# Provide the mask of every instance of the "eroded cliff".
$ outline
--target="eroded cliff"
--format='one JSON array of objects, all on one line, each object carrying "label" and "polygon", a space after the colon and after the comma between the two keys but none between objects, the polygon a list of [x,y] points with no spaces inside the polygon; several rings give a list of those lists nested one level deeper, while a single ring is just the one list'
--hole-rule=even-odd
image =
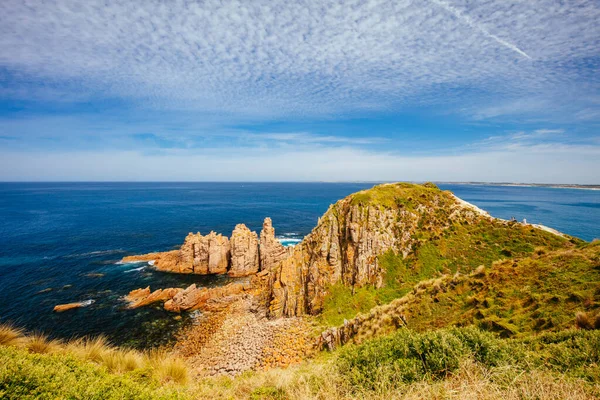
[{"label": "eroded cliff", "polygon": [[420,185],[400,183],[381,185],[349,196],[332,205],[319,221],[316,227],[302,242],[293,249],[293,253],[270,270],[270,290],[269,307],[271,316],[288,316],[319,313],[329,287],[338,283],[351,287],[361,287],[367,285],[382,287],[385,272],[379,265],[379,256],[390,250],[405,257],[422,241],[432,234],[438,234],[450,226],[454,220],[472,221],[476,219],[492,219],[488,214],[464,202],[460,202],[449,192],[441,191],[433,184]]},{"label": "eroded cliff", "polygon": [[[213,232],[206,236],[189,234],[180,250],[126,258],[125,260],[154,260],[157,269],[185,273],[228,273],[233,276],[251,276],[251,291],[265,308],[270,317],[313,315],[320,313],[332,286],[339,285],[354,291],[364,287],[379,289],[387,285],[410,284],[412,279],[428,279],[443,273],[468,272],[481,263],[491,262],[507,254],[528,254],[536,246],[561,245],[570,239],[533,226],[495,219],[482,210],[431,184],[394,183],[378,185],[371,189],[352,194],[331,206],[319,220],[316,227],[294,248],[285,248],[275,237],[275,232],[270,218],[265,219],[260,237],[243,225],[237,225],[230,240]],[[381,256],[392,255],[394,268],[401,264],[404,276],[391,277],[392,271],[381,265]]]},{"label": "eroded cliff", "polygon": [[233,277],[240,277],[252,275],[263,269],[270,269],[289,254],[285,247],[275,238],[275,231],[270,218],[265,218],[259,241],[258,235],[243,224],[238,224],[233,231],[231,238],[212,232],[204,236],[199,233],[189,233],[179,250],[123,257],[123,262],[152,261],[156,269],[167,272],[204,275],[211,274],[228,274]]}]

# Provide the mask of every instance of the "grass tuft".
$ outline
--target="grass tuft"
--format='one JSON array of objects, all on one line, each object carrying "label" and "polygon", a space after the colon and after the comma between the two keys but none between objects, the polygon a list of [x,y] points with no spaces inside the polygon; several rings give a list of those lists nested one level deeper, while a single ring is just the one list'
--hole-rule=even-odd
[{"label": "grass tuft", "polygon": [[56,353],[62,349],[62,344],[60,341],[48,339],[47,336],[39,333],[35,333],[26,337],[26,338],[24,347],[31,353],[41,354]]},{"label": "grass tuft", "polygon": [[150,353],[149,357],[150,363],[153,369],[155,376],[160,382],[165,383],[173,382],[182,385],[188,383],[190,379],[189,371],[187,365],[180,359],[172,356],[163,351],[155,350]]},{"label": "grass tuft", "polygon": [[23,344],[25,340],[23,330],[20,329],[8,324],[0,325],[0,345],[7,346],[19,346]]}]

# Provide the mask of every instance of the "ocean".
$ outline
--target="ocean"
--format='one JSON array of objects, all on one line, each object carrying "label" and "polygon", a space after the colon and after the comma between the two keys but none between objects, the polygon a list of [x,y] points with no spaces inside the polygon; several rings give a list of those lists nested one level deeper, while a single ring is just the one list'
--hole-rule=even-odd
[{"label": "ocean", "polygon": [[[161,345],[173,340],[173,334],[183,325],[190,323],[190,315],[177,316],[166,312],[159,306],[126,311],[121,297],[134,289],[150,286],[152,290],[167,287],[185,287],[192,283],[207,286],[222,285],[229,280],[225,276],[208,277],[168,274],[155,271],[143,264],[123,264],[118,261],[126,255],[176,249],[189,232],[207,233],[212,230],[229,236],[237,223],[243,223],[259,233],[264,217],[271,216],[278,237],[286,244],[294,244],[310,231],[329,205],[351,193],[371,187],[374,183],[0,183],[0,322],[9,322],[30,330],[41,331],[60,338],[105,334],[113,343],[141,347]],[[539,223],[588,241],[600,237],[600,191],[556,188],[453,184],[440,184],[440,188],[452,191],[458,196],[501,218],[527,219],[529,223]],[[54,304],[88,300],[88,307],[61,313],[53,313]]]}]

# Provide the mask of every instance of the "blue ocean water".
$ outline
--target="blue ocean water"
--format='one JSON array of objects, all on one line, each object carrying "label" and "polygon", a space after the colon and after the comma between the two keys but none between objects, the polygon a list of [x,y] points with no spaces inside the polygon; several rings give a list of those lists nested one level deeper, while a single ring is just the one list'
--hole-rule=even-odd
[{"label": "blue ocean water", "polygon": [[[0,183],[0,321],[10,321],[25,328],[44,331],[58,337],[67,337],[104,333],[115,342],[139,346],[162,343],[170,338],[168,334],[189,321],[188,317],[179,318],[162,310],[160,306],[125,311],[121,297],[136,288],[184,287],[192,283],[208,286],[224,284],[229,278],[177,275],[157,272],[143,264],[118,264],[125,255],[167,250],[179,247],[188,231],[207,233],[212,230],[229,235],[237,223],[244,223],[253,230],[260,231],[264,217],[271,216],[279,238],[286,244],[294,244],[310,231],[331,203],[353,192],[371,187],[374,183]],[[503,186],[443,184],[441,187],[501,218],[527,218],[528,222],[544,224],[588,241],[600,236],[600,191]],[[52,312],[54,304],[93,300],[88,307],[57,314]]]}]

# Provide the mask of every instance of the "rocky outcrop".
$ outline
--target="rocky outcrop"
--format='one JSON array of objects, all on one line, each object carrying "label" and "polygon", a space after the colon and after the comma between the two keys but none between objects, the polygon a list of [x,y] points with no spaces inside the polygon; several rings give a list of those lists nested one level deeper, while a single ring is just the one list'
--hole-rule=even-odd
[{"label": "rocky outcrop", "polygon": [[259,242],[257,233],[249,230],[244,224],[238,224],[232,233],[231,240],[223,235],[212,232],[205,236],[198,233],[189,233],[179,250],[124,257],[122,262],[152,262],[156,269],[167,272],[193,274],[222,274],[227,273],[231,276],[236,277],[253,275],[262,269],[270,269],[289,254],[285,247],[275,238],[275,232],[270,218],[265,218]]},{"label": "rocky outcrop", "polygon": [[131,291],[126,297],[125,295],[125,300],[129,303],[128,308],[132,309],[148,305],[157,302],[162,301],[166,301],[171,299],[182,290],[184,289],[176,288],[159,289],[152,292],[151,291],[149,286],[144,289],[138,289]]},{"label": "rocky outcrop", "polygon": [[227,272],[229,264],[230,252],[229,238],[211,231],[208,235],[202,236],[199,232],[195,234],[189,233],[179,251],[179,260],[176,260],[175,265],[166,265],[158,260],[155,264],[156,268],[173,272],[185,273],[208,274],[221,274]]},{"label": "rocky outcrop", "polygon": [[317,226],[301,243],[295,247],[291,256],[283,260],[274,271],[270,309],[273,316],[288,316],[319,313],[329,286],[341,282],[348,286],[363,286],[369,284],[378,287],[382,285],[383,274],[379,266],[378,257],[389,249],[401,252],[409,252],[412,244],[410,233],[416,226],[419,217],[410,213],[391,209],[381,209],[375,206],[352,205],[349,200],[337,204],[329,209]]},{"label": "rocky outcrop", "polygon": [[406,257],[418,243],[422,232],[442,231],[450,226],[452,218],[491,218],[475,213],[471,209],[456,201],[452,194],[433,187],[407,184],[387,184],[378,186],[368,191],[359,192],[333,204],[319,221],[317,227],[298,245],[293,248],[293,253],[273,267],[269,277],[262,278],[262,285],[268,288],[265,298],[272,317],[320,313],[329,286],[339,283],[352,287],[371,285],[378,287],[382,286],[385,272],[379,265],[379,257],[389,250]]},{"label": "rocky outcrop", "polygon": [[197,287],[194,283],[184,290],[179,291],[173,298],[164,303],[164,307],[167,311],[176,312],[207,308],[218,308],[220,303],[227,302],[227,298],[252,291],[252,287],[249,281],[231,283],[222,287],[209,288]]},{"label": "rocky outcrop", "polygon": [[237,224],[233,232],[230,240],[231,250],[231,266],[227,274],[235,277],[252,275],[258,272],[260,266],[259,251],[259,243],[257,234],[251,231],[243,224]]},{"label": "rocky outcrop", "polygon": [[[285,248],[276,238],[271,218],[265,219],[258,243],[256,234],[243,225],[237,225],[230,240],[213,232],[206,236],[190,234],[179,251],[159,254],[154,265],[159,269],[177,272],[205,274],[227,272],[233,276],[252,276],[251,285],[271,317],[290,316],[319,313],[331,285],[342,284],[348,287],[361,287],[367,285],[382,287],[386,272],[380,264],[380,257],[388,251],[406,257],[422,244],[442,233],[456,221],[467,224],[492,218],[486,213],[431,184],[422,185],[400,183],[379,185],[371,189],[353,194],[331,206],[301,243],[292,248]],[[165,305],[174,311],[192,308],[210,294],[199,293],[199,288],[187,288]]]},{"label": "rocky outcrop", "polygon": [[272,225],[272,219],[267,217],[264,221],[262,230],[260,236],[260,270],[270,270],[281,261],[287,257],[288,253],[286,247],[281,244],[275,237],[275,230]]}]

